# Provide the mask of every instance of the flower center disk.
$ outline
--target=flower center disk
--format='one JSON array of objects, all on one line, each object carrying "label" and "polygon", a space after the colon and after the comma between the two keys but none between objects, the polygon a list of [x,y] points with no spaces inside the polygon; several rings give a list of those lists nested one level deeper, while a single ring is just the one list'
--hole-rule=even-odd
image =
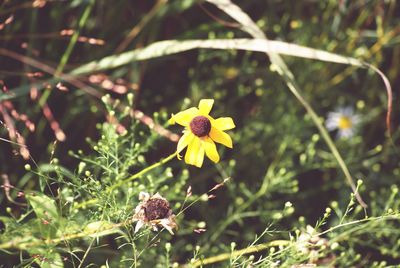
[{"label": "flower center disk", "polygon": [[165,200],[157,198],[155,198],[147,201],[144,207],[146,219],[150,221],[161,219],[168,218],[170,212],[170,208],[169,203]]},{"label": "flower center disk", "polygon": [[342,116],[339,120],[338,125],[339,129],[348,129],[352,127],[352,122],[350,118],[345,116]]},{"label": "flower center disk", "polygon": [[207,117],[203,116],[197,116],[193,118],[190,123],[190,128],[193,134],[199,137],[203,137],[208,135],[211,129],[211,123],[209,119]]}]

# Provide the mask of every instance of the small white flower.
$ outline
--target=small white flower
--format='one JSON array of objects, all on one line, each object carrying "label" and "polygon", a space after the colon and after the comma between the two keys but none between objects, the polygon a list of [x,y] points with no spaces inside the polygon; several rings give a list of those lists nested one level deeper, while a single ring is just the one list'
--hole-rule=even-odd
[{"label": "small white flower", "polygon": [[143,192],[139,192],[139,200],[142,200],[135,209],[135,213],[132,220],[137,221],[135,228],[135,233],[139,231],[145,224],[151,226],[154,231],[158,231],[158,226],[162,226],[172,234],[174,234],[172,230],[177,228],[177,224],[175,218],[175,216],[170,208],[169,202],[158,193],[151,196],[149,193]]},{"label": "small white flower", "polygon": [[326,121],[326,128],[331,131],[338,130],[337,135],[338,138],[348,138],[352,137],[355,133],[356,128],[360,122],[360,116],[355,114],[352,107],[342,107],[337,109],[337,110],[333,112],[329,112]]}]

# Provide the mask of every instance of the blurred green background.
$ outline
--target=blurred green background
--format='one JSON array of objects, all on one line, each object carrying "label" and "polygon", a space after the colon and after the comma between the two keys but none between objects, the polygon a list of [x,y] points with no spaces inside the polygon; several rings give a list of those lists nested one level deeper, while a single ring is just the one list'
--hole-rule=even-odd
[{"label": "blurred green background", "polygon": [[[231,242],[235,242],[238,249],[246,248],[269,226],[268,233],[261,237],[261,242],[297,237],[295,230],[304,230],[308,224],[323,231],[348,221],[365,218],[364,210],[356,203],[351,205],[350,216],[342,220],[350,199],[351,188],[347,185],[343,174],[306,110],[292,94],[279,74],[271,69],[271,63],[265,54],[246,51],[199,49],[144,61],[133,61],[118,67],[74,77],[72,84],[57,76],[62,73],[67,74],[86,63],[123,52],[145,47],[157,41],[166,40],[251,38],[234,20],[210,3],[188,0],[160,1],[4,1],[0,2],[0,72],[1,138],[26,144],[32,158],[25,157],[19,146],[0,140],[0,169],[3,187],[0,197],[2,218],[14,218],[19,223],[13,227],[21,234],[24,226],[17,226],[33,216],[30,207],[23,206],[27,201],[19,192],[40,191],[60,201],[59,206],[64,209],[62,189],[73,188],[66,179],[62,183],[49,165],[58,164],[79,178],[78,166],[85,154],[92,160],[93,180],[105,186],[114,179],[109,173],[106,178],[93,162],[103,163],[88,138],[108,142],[98,125],[104,122],[115,123],[109,109],[118,114],[127,106],[142,112],[170,131],[180,134],[180,127],[167,127],[168,116],[188,107],[197,106],[199,99],[215,98],[212,116],[231,116],[238,127],[230,132],[234,141],[234,149],[218,148],[222,161],[216,165],[207,159],[201,169],[186,166],[182,161],[175,160],[160,168],[152,175],[156,178],[168,168],[173,178],[140,180],[140,184],[129,185],[135,194],[144,187],[147,191],[167,196],[176,211],[184,201],[187,187],[191,185],[195,196],[200,196],[228,176],[232,179],[209,200],[197,202],[177,218],[181,229],[173,238],[164,233],[157,246],[147,248],[142,236],[131,250],[123,249],[117,235],[102,238],[81,263],[69,254],[74,250],[81,259],[90,243],[85,240],[75,241],[68,250],[60,244],[55,248],[65,259],[65,267],[102,266],[107,258],[111,267],[141,265],[145,267],[166,267],[164,243],[172,243],[169,262],[188,263],[199,245],[204,258],[231,251]],[[398,1],[281,1],[234,1],[237,5],[253,19],[269,39],[288,42],[363,60],[379,68],[388,78],[394,90],[391,140],[386,127],[387,95],[381,77],[369,70],[340,64],[283,56],[301,89],[301,94],[310,104],[322,120],[339,107],[352,107],[361,118],[355,135],[347,139],[336,139],[335,131],[330,134],[355,180],[362,179],[361,196],[368,205],[367,215],[380,217],[389,211],[398,213],[399,203],[393,194],[399,182],[399,144],[398,89],[400,85],[400,7]],[[335,230],[323,235],[329,246],[318,251],[321,256],[314,260],[310,252],[297,255],[291,249],[279,254],[269,251],[255,255],[266,259],[258,265],[268,267],[275,262],[288,267],[302,263],[333,267],[359,267],[400,264],[399,219],[391,221],[379,220],[352,228]],[[137,141],[143,149],[140,153],[132,149],[131,159],[133,164],[123,171],[131,174],[171,154],[176,149],[176,143],[158,134],[136,120],[116,116],[129,131],[141,133]],[[62,217],[74,219],[79,226],[104,214],[112,223],[128,216],[137,203],[137,195],[120,193],[121,200],[97,210],[63,210]],[[24,267],[34,262],[26,251],[12,250],[0,253],[1,264],[5,267]],[[45,187],[36,174],[25,170],[26,163],[38,170],[47,166],[47,176],[56,178]],[[106,94],[125,105],[106,108],[101,99]],[[110,135],[123,145],[115,150],[128,155],[133,144]],[[322,226],[317,223],[322,219],[328,206],[334,211]],[[142,248],[147,250],[133,262],[131,252]],[[69,194],[75,200],[87,200],[84,189],[81,194]],[[213,267],[235,266],[229,259]],[[205,225],[206,232],[198,234],[192,230]],[[14,139],[10,133],[10,125],[19,132]],[[133,104],[127,101],[127,93],[134,93]],[[236,267],[251,267],[244,261]],[[135,153],[144,158],[136,161]],[[7,181],[14,187],[8,190]]]}]

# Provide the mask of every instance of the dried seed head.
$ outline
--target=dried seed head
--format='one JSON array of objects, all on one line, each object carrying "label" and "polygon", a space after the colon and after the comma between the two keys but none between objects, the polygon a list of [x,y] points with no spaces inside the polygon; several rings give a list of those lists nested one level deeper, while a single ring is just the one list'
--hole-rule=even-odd
[{"label": "dried seed head", "polygon": [[151,221],[160,219],[167,218],[170,216],[171,212],[169,203],[165,199],[157,198],[150,198],[145,204],[143,208],[144,208],[145,215],[147,219],[147,220]]},{"label": "dried seed head", "polygon": [[190,128],[193,134],[194,134],[199,137],[203,137],[208,135],[211,129],[211,123],[209,119],[207,117],[203,116],[197,116],[193,118],[190,123]]},{"label": "dried seed head", "polygon": [[145,225],[152,226],[153,230],[157,231],[160,225],[173,235],[173,230],[178,228],[175,218],[175,216],[170,208],[169,202],[158,193],[151,196],[150,194],[142,191],[139,195],[140,202],[135,209],[135,213],[133,217],[133,221],[137,221],[135,228],[135,234],[141,228]]}]

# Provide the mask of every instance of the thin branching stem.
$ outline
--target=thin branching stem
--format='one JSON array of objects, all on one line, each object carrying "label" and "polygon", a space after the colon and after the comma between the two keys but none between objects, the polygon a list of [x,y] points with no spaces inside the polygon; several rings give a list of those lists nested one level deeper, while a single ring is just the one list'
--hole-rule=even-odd
[{"label": "thin branching stem", "polygon": [[[110,193],[117,188],[127,184],[129,182],[141,177],[142,176],[148,172],[168,162],[176,157],[176,153],[175,152],[173,153],[167,157],[145,168],[137,173],[133,174],[133,175],[112,185],[106,189],[106,193]],[[75,205],[74,208],[77,209],[96,204],[99,201],[98,198],[94,198]]]}]

